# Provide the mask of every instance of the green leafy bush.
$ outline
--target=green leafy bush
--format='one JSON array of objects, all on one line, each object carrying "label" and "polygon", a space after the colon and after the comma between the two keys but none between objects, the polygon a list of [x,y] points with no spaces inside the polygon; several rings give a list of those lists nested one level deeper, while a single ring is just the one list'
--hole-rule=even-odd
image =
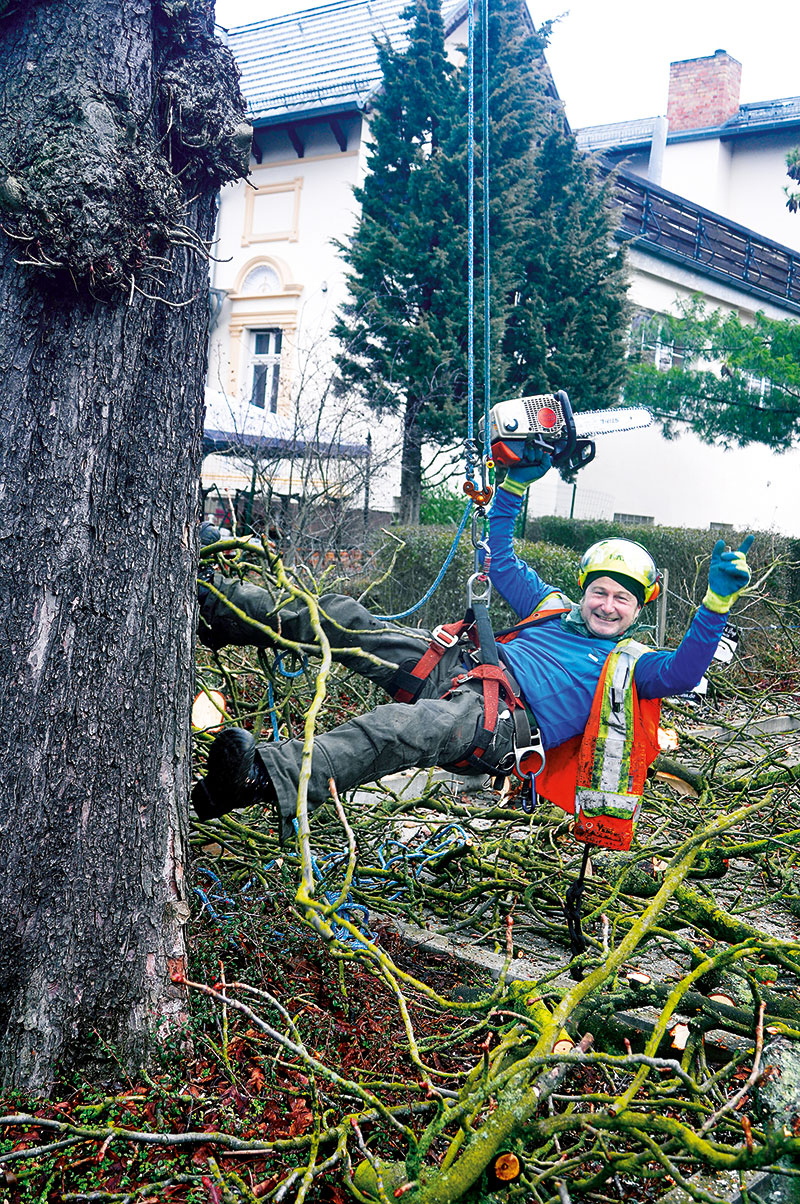
[{"label": "green leafy bush", "polygon": [[434,486],[426,486],[423,482],[420,512],[420,524],[424,526],[449,525],[456,529],[462,518],[468,500],[463,492],[459,493],[450,488],[444,483]]}]

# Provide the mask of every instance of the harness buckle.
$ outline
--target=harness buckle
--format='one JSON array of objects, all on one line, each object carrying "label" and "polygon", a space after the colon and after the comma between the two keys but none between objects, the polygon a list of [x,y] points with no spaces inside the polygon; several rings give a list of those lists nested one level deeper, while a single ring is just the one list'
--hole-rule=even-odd
[{"label": "harness buckle", "polygon": [[455,634],[445,629],[444,625],[439,625],[431,631],[432,639],[442,647],[447,650],[452,648],[459,642],[460,634]]}]

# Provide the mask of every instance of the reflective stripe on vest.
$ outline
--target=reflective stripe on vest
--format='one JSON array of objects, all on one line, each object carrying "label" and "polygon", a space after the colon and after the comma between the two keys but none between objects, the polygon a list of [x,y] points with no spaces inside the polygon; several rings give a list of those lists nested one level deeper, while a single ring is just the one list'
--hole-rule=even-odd
[{"label": "reflective stripe on vest", "polygon": [[607,657],[595,695],[580,749],[575,794],[576,838],[587,843],[625,850],[629,849],[639,812],[649,758],[643,744],[639,706],[634,684],[634,669],[639,657],[649,651],[646,646],[632,639],[621,642]]}]

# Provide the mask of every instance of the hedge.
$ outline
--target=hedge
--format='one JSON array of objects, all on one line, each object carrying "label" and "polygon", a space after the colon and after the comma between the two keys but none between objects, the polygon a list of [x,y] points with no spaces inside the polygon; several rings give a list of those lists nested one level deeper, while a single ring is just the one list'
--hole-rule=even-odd
[{"label": "hedge", "polygon": [[[530,520],[526,532],[528,539],[556,544],[579,555],[595,541],[610,537],[623,537],[642,543],[653,556],[660,568],[668,568],[670,606],[684,626],[701,600],[706,589],[709,560],[715,541],[722,536],[731,547],[738,547],[747,531],[714,532],[707,529],[680,528],[645,525],[618,525],[609,520],[572,520],[555,516],[541,516]],[[773,563],[779,562],[769,579],[768,593],[776,602],[795,604],[800,603],[800,539],[784,536],[772,531],[759,531],[748,555],[754,581]]]},{"label": "hedge", "polygon": [[[424,595],[435,579],[451,548],[454,536],[452,527],[425,527],[393,528],[393,534],[405,544],[398,554],[391,577],[370,594],[370,607],[386,614],[395,614],[408,608]],[[455,557],[431,600],[406,620],[409,625],[429,627],[461,617],[465,611],[467,582],[474,569],[474,555],[468,530],[463,535]],[[577,561],[572,551],[547,544],[522,541],[517,544],[519,554],[536,567],[546,580],[573,597],[578,596]],[[492,600],[492,616],[497,629],[517,621],[513,612],[495,591]]]},{"label": "hedge", "polygon": [[[616,535],[644,543],[660,567],[669,569],[669,588],[667,606],[667,645],[677,643],[705,593],[710,555],[717,535],[707,530],[648,526],[620,526],[604,520],[570,520],[547,515],[529,521],[525,539],[514,541],[518,554],[538,570],[544,579],[575,599],[579,596],[577,569],[580,554],[594,541]],[[431,586],[452,545],[454,533],[451,527],[395,528],[394,533],[403,543],[390,578],[369,594],[371,608],[383,614],[397,614],[415,604]],[[749,557],[755,579],[777,560],[779,564],[769,578],[767,591],[772,602],[797,604],[800,599],[800,541],[767,531],[758,533]],[[462,616],[466,605],[466,582],[474,569],[473,552],[467,531],[440,586],[429,601],[405,621],[410,625],[428,627]],[[781,648],[781,620],[772,606],[752,603],[738,607],[738,624],[746,636],[749,649],[774,662]],[[495,629],[515,622],[515,616],[495,591],[491,611]],[[734,547],[740,543],[743,533],[726,532],[724,538]],[[796,613],[785,620],[789,630],[797,618]]]}]

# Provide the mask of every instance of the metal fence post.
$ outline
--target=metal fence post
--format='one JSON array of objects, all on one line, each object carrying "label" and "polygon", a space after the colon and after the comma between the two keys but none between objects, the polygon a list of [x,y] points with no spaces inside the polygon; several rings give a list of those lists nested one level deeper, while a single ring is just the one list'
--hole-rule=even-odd
[{"label": "metal fence post", "polygon": [[656,642],[659,647],[663,647],[665,642],[667,610],[667,600],[669,581],[669,570],[665,567],[662,571],[662,576],[661,587],[658,600],[656,623]]}]

